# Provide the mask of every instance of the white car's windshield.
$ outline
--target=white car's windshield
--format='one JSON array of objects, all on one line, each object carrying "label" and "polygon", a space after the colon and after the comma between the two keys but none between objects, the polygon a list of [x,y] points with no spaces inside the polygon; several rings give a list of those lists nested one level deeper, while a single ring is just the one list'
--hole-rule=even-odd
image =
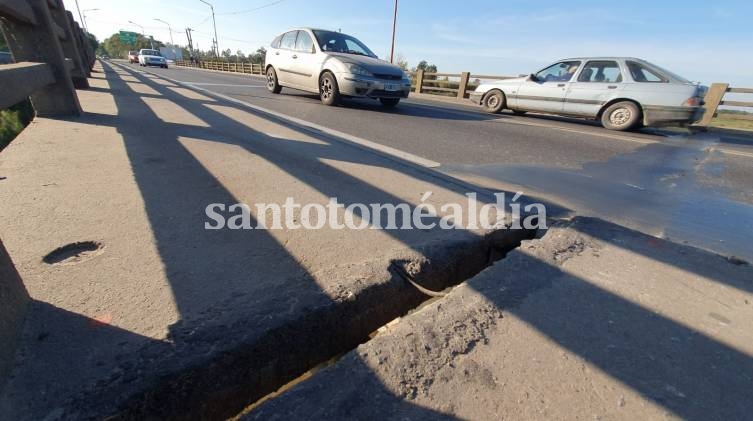
[{"label": "white car's windshield", "polygon": [[376,58],[376,56],[371,50],[358,40],[351,36],[337,32],[318,30],[314,30],[313,32],[322,51],[343,53],[367,56]]},{"label": "white car's windshield", "polygon": [[156,56],[160,56],[160,54],[158,51],[154,50],[143,50],[142,56],[143,55]]}]

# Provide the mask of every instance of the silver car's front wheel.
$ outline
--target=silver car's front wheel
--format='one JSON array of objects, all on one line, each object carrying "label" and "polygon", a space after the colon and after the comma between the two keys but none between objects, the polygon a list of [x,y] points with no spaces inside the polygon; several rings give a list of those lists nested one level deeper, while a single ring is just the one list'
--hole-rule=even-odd
[{"label": "silver car's front wheel", "polygon": [[331,72],[325,72],[320,78],[320,98],[323,104],[330,106],[339,104],[340,100],[340,93],[336,78]]}]

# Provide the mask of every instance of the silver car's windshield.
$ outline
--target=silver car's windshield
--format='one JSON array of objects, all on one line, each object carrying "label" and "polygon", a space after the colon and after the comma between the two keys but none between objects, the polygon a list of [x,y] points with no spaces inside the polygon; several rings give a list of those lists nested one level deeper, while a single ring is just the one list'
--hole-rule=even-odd
[{"label": "silver car's windshield", "polygon": [[320,30],[314,30],[313,32],[322,51],[343,53],[366,56],[376,58],[376,55],[367,47],[357,39],[351,36],[337,32]]}]

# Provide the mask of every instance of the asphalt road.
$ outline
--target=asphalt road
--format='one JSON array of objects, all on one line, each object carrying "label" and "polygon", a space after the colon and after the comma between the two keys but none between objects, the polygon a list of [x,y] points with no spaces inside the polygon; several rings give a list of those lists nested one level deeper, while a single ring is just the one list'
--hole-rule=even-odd
[{"label": "asphalt road", "polygon": [[146,69],[151,73],[355,136],[440,163],[438,170],[478,186],[495,190],[520,190],[531,196],[563,206],[579,214],[597,216],[654,235],[753,261],[753,135],[708,133],[692,134],[684,131],[645,129],[637,132],[619,133],[608,131],[591,122],[539,115],[517,116],[509,114],[489,115],[472,106],[409,98],[393,110],[384,109],[376,100],[347,100],[341,107],[324,107],[315,95],[288,89],[277,95],[267,92],[262,78],[172,67],[168,69]]}]

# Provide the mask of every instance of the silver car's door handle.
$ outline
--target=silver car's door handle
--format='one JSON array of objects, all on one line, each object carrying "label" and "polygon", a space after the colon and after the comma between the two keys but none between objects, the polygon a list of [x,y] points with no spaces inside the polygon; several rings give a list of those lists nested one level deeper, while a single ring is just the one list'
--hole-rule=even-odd
[{"label": "silver car's door handle", "polygon": [[275,55],[280,55],[280,53],[278,52],[276,52]]},{"label": "silver car's door handle", "polygon": [[293,59],[297,59],[299,57],[297,55],[293,55],[292,57]]},{"label": "silver car's door handle", "polygon": [[609,84],[608,89],[615,89],[618,87],[615,85],[610,85]]}]

